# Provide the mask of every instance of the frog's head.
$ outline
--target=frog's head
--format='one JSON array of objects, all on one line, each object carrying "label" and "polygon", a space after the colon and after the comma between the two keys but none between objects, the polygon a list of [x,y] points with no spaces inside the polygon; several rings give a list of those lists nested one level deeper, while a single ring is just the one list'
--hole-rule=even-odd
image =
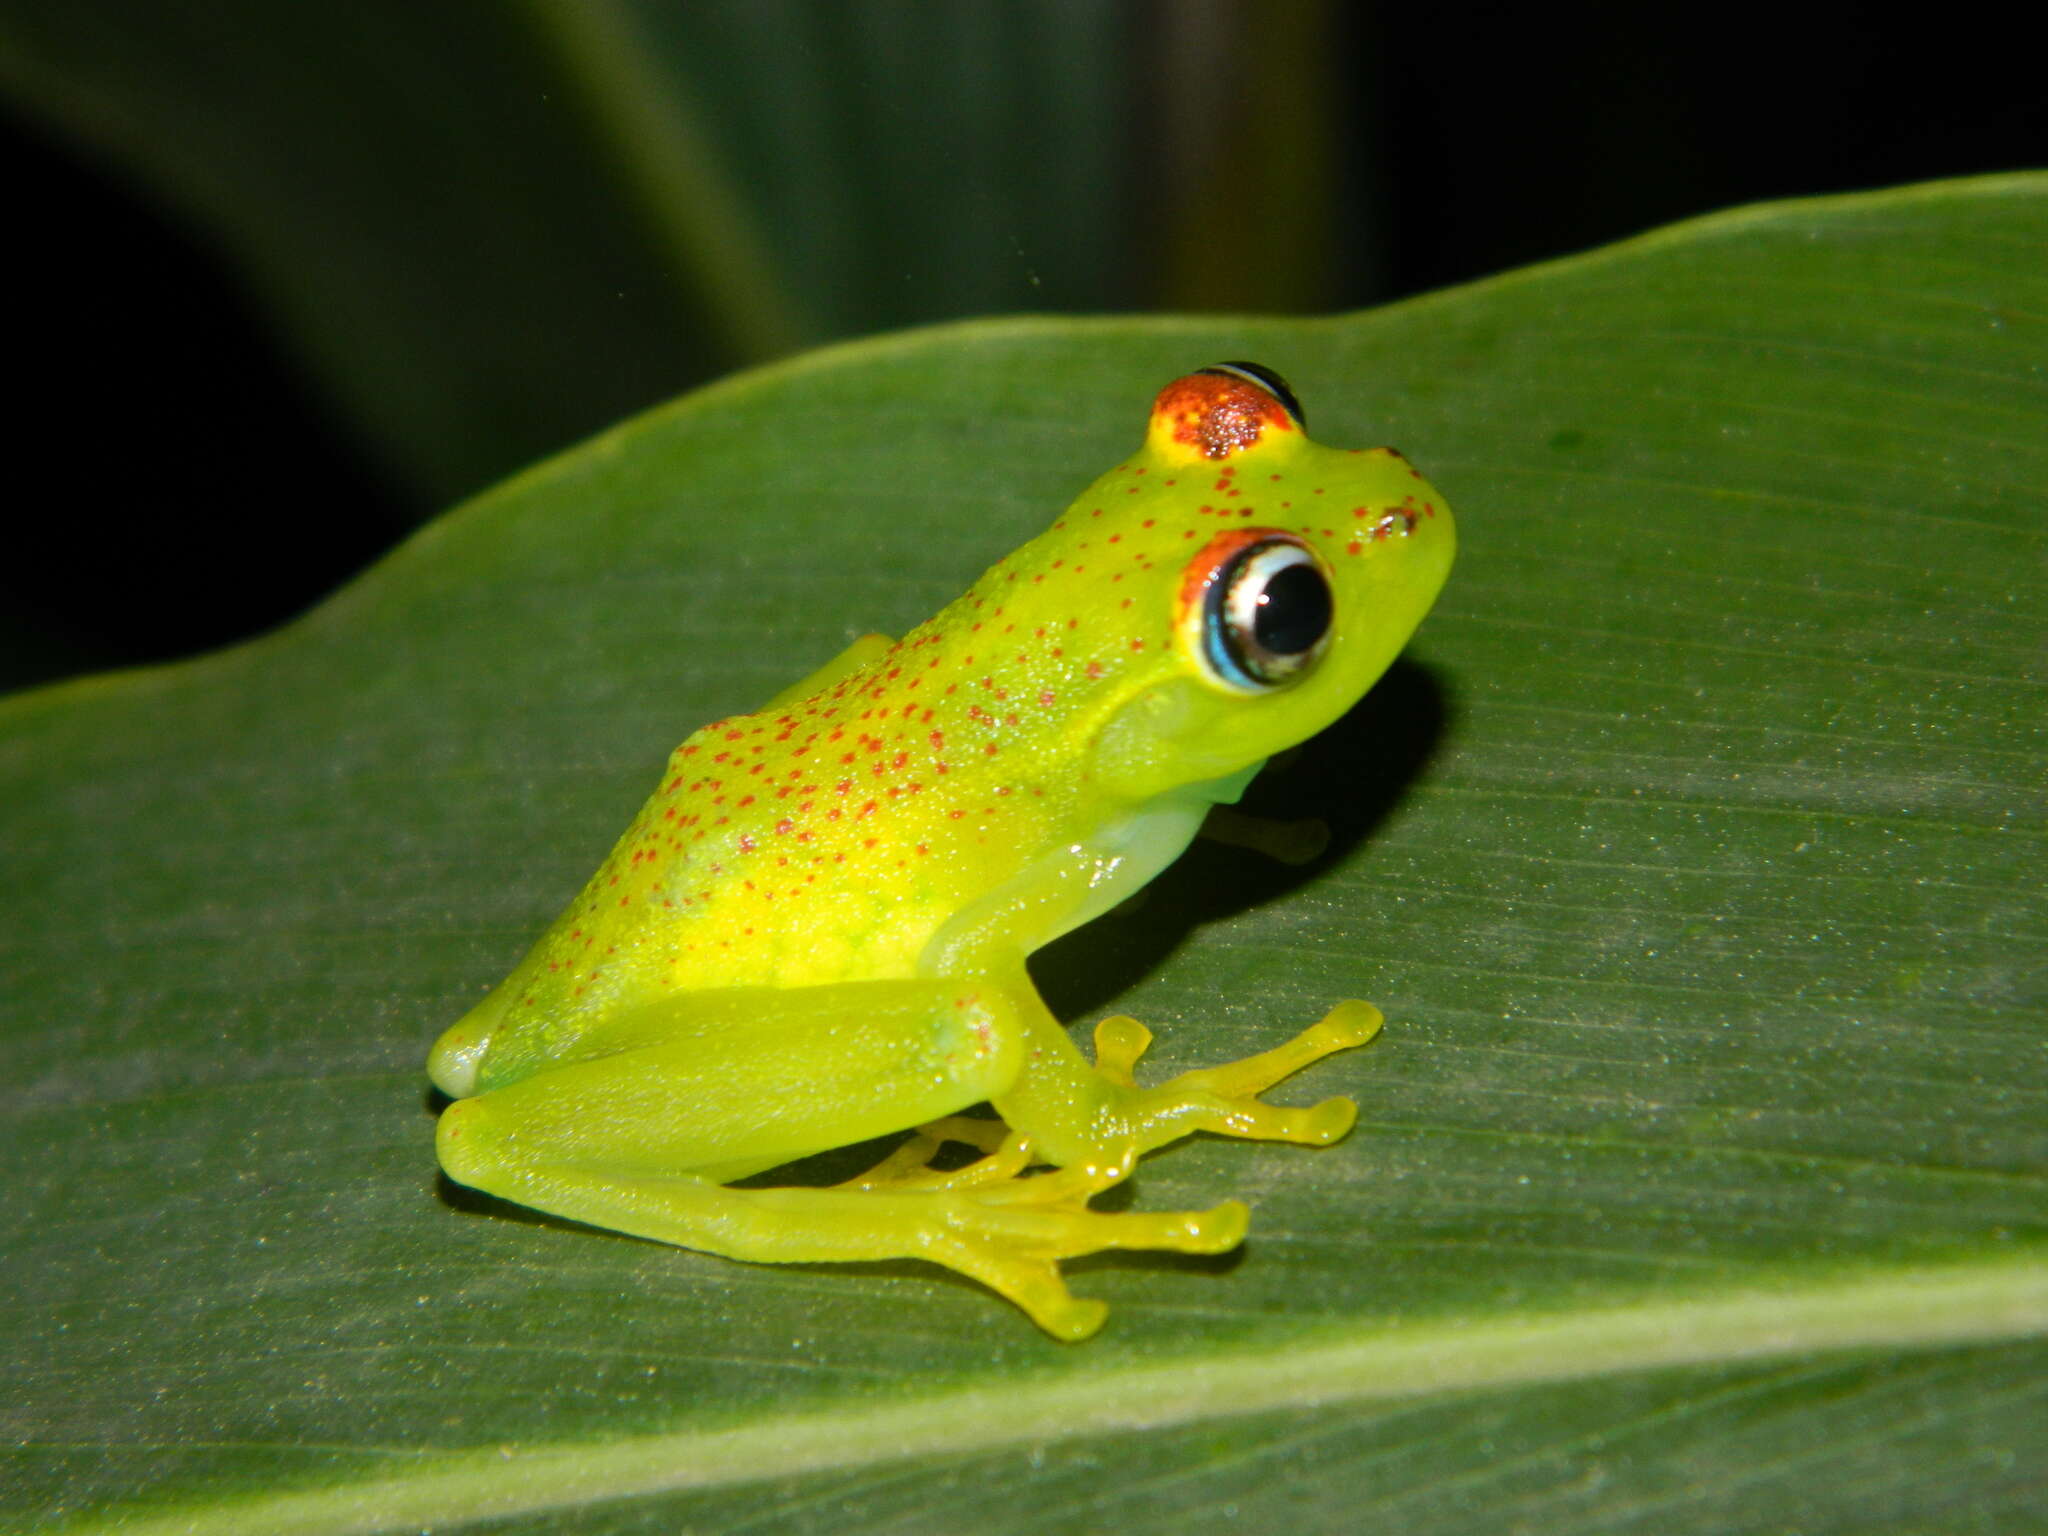
[{"label": "frog's head", "polygon": [[1299,403],[1280,376],[1255,365],[1232,362],[1173,381],[1156,399],[1144,450],[1096,486],[1122,538],[1150,553],[1126,588],[1134,624],[1171,634],[1142,663],[1122,670],[1114,704],[1095,736],[1092,767],[1099,785],[1116,796],[1142,800],[1235,774],[1325,728],[1353,705],[1385,670],[1430,607],[1447,574],[1456,544],[1451,515],[1441,496],[1394,449],[1333,450],[1308,440]]}]

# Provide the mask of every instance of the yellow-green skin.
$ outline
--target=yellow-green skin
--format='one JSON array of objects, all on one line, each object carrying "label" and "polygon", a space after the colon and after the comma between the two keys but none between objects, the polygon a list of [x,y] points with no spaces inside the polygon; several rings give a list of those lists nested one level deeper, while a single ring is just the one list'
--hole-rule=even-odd
[{"label": "yellow-green skin", "polygon": [[[984,1280],[1059,1338],[1086,1338],[1107,1308],[1068,1294],[1056,1261],[1111,1246],[1220,1252],[1242,1239],[1247,1212],[1234,1200],[1204,1212],[1098,1213],[1087,1200],[1128,1173],[1138,1154],[1196,1130],[1327,1145],[1356,1118],[1348,1098],[1300,1110],[1264,1105],[1255,1094],[1319,1056],[1371,1038],[1380,1015],[1354,1001],[1274,1052],[1140,1090],[1130,1071],[1150,1036],[1132,1019],[1104,1020],[1091,1067],[1041,1001],[1024,969],[1029,952],[1123,900],[1179,854],[1215,804],[1233,801],[1266,758],[1332,723],[1378,678],[1432,603],[1453,559],[1453,523],[1441,498],[1397,452],[1324,449],[1258,382],[1227,370],[1179,379],[1159,395],[1142,450],[1092,484],[1052,528],[990,569],[965,595],[897,642],[872,634],[758,711],[705,725],[676,750],[658,788],[584,891],[504,983],[436,1043],[428,1069],[451,1099],[437,1136],[442,1165],[456,1181],[585,1222],[757,1262],[925,1257]],[[1329,579],[1334,617],[1327,649],[1300,679],[1252,693],[1215,676],[1201,644],[1202,580],[1244,529],[1282,530],[1313,546]],[[725,1188],[726,1182],[823,1150],[917,1126],[923,1131],[865,1178],[835,1188]],[[989,1154],[950,1174],[925,1166],[947,1139]],[[986,1099],[1003,1119],[947,1118]]]}]

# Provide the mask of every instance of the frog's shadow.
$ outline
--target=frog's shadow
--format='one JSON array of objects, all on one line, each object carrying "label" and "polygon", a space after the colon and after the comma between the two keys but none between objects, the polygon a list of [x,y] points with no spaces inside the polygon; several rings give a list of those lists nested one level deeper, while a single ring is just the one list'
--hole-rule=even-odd
[{"label": "frog's shadow", "polygon": [[1296,866],[1201,837],[1132,903],[1044,947],[1031,958],[1031,973],[1052,1013],[1068,1022],[1098,1014],[1163,963],[1198,929],[1281,897],[1347,857],[1374,832],[1435,756],[1455,716],[1454,702],[1439,676],[1417,663],[1398,659],[1372,691],[1334,724],[1258,777],[1239,807],[1248,814],[1286,820],[1311,817],[1328,825],[1329,844],[1314,860]]}]

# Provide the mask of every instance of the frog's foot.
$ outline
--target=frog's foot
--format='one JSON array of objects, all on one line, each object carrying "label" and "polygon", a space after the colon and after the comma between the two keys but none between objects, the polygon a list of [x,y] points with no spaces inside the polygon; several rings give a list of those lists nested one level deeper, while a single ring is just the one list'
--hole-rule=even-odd
[{"label": "frog's foot", "polygon": [[1239,1138],[1327,1145],[1341,1139],[1356,1121],[1356,1104],[1347,1097],[1333,1097],[1306,1109],[1267,1105],[1256,1095],[1304,1067],[1332,1053],[1366,1043],[1379,1032],[1384,1018],[1370,1003],[1352,1000],[1340,1004],[1320,1021],[1277,1048],[1221,1066],[1184,1073],[1152,1089],[1137,1089],[1133,1070],[1153,1036],[1136,1020],[1123,1015],[1103,1020],[1096,1029],[1096,1071],[1129,1091],[1131,1122],[1142,1146],[1149,1149],[1201,1129]]},{"label": "frog's foot", "polygon": [[1328,847],[1330,832],[1327,822],[1314,818],[1283,820],[1251,814],[1226,805],[1216,805],[1209,810],[1198,835],[1211,841],[1256,852],[1287,865],[1303,865],[1315,861]]},{"label": "frog's foot", "polygon": [[[1012,1131],[1000,1120],[952,1115],[919,1127],[899,1146],[871,1169],[838,1187],[857,1189],[944,1189],[974,1187],[1013,1178],[1032,1162],[1030,1140]],[[957,1169],[942,1170],[932,1166],[942,1147],[950,1143],[967,1146],[983,1154],[977,1161]]]},{"label": "frog's foot", "polygon": [[1087,1201],[1113,1180],[1105,1174],[1063,1169],[952,1195],[944,1229],[927,1234],[921,1255],[977,1280],[1014,1302],[1050,1335],[1074,1342],[1096,1333],[1108,1313],[1106,1302],[1073,1297],[1058,1270],[1059,1260],[1114,1248],[1217,1254],[1238,1246],[1247,1231],[1249,1211],[1241,1201],[1226,1201],[1206,1211],[1102,1213],[1088,1209]]}]

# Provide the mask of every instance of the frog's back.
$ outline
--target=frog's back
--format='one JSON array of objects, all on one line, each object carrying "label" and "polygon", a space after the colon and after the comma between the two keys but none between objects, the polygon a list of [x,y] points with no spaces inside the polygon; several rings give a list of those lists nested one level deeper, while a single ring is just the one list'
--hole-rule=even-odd
[{"label": "frog's back", "polygon": [[767,712],[724,719],[698,730],[672,754],[665,777],[591,882],[545,942],[566,965],[574,952],[631,954],[643,979],[663,989],[735,986],[796,986],[912,975],[927,939],[961,905],[1005,880],[1072,819],[1078,796],[1044,754],[1017,740],[1017,716],[1007,729],[977,704],[959,705],[961,650],[946,658],[938,626],[924,626],[868,666],[807,699]]}]

